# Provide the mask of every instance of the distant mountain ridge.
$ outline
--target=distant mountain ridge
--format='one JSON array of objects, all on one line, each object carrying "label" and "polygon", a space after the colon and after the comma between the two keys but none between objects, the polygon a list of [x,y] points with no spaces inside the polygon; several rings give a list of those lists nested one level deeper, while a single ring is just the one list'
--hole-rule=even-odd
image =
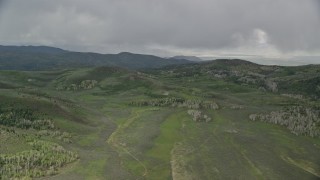
[{"label": "distant mountain ridge", "polygon": [[68,51],[61,49],[53,47],[43,46],[0,46],[0,70],[47,70],[67,68],[89,67],[108,66],[113,66],[131,69],[137,69],[158,68],[170,65],[183,64],[187,64],[192,62],[184,59],[167,59],[151,55],[136,54],[127,52],[123,52],[118,54],[103,54],[87,52],[76,52]]},{"label": "distant mountain ridge", "polygon": [[55,54],[68,52],[68,51],[58,48],[46,46],[6,46],[0,45],[0,53],[4,52],[8,52],[25,53],[40,53]]},{"label": "distant mountain ridge", "polygon": [[199,62],[204,61],[204,60],[198,57],[194,56],[187,56],[179,55],[181,56],[176,56],[169,58],[171,59],[175,59],[186,60],[190,61]]}]

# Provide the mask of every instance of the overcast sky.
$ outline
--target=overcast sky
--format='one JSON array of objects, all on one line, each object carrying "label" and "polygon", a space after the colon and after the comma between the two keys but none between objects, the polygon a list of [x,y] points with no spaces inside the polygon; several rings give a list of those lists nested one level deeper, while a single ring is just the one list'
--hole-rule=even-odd
[{"label": "overcast sky", "polygon": [[77,51],[90,51],[104,53],[117,53],[123,51],[139,53],[153,54],[161,56],[183,55],[210,56],[214,57],[225,56],[261,56],[273,58],[282,58],[294,56],[320,56],[320,0],[0,0],[0,44],[7,45],[49,45]]}]

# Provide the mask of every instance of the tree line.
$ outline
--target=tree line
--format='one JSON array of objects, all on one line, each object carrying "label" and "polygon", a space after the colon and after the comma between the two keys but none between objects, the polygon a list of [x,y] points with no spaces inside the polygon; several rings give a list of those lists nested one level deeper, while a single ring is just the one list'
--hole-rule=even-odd
[{"label": "tree line", "polygon": [[283,109],[279,111],[273,111],[269,113],[252,114],[249,116],[250,120],[255,121],[259,121],[277,124],[284,126],[288,129],[294,134],[299,135],[305,135],[313,137],[319,137],[320,135],[320,112],[319,108],[314,108],[299,106],[295,106],[291,107],[288,107]]},{"label": "tree line", "polygon": [[52,175],[57,174],[59,168],[78,159],[77,153],[72,152],[65,149],[61,146],[55,143],[44,141],[38,140],[34,140],[28,143],[32,146],[32,149],[27,151],[20,152],[15,154],[0,154],[0,179],[16,179],[33,178]]},{"label": "tree line", "polygon": [[194,100],[186,100],[181,98],[177,98],[171,97],[173,98],[163,98],[155,99],[140,101],[134,101],[130,103],[129,104],[129,105],[140,106],[147,106],[166,107],[176,107],[180,108],[199,109],[211,109],[215,110],[219,109],[219,108],[218,104],[212,101]]},{"label": "tree line", "polygon": [[54,129],[54,123],[49,119],[42,118],[38,118],[31,109],[25,108],[10,108],[6,109],[0,108],[0,125],[2,125],[10,127],[15,127],[23,129],[28,129],[32,128],[37,130],[46,129]]}]

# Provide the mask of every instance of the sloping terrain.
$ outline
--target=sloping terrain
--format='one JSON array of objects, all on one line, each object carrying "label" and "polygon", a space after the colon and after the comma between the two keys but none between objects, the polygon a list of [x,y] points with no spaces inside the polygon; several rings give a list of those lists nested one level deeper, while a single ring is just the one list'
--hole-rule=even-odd
[{"label": "sloping terrain", "polygon": [[320,67],[315,65],[296,67],[263,66],[240,60],[219,60],[205,63],[166,67],[161,69],[142,72],[114,67],[81,68],[52,71],[0,71],[0,172],[0,179],[25,177],[49,179],[282,179],[320,179],[320,141],[318,132],[320,128],[318,113],[320,105],[317,87]]},{"label": "sloping terrain", "polygon": [[203,76],[220,79],[226,81],[235,83],[244,86],[248,86],[261,89],[260,90],[282,93],[289,93],[307,96],[316,99],[320,97],[320,80],[319,82],[320,65],[311,65],[287,67],[283,66],[270,66],[260,65],[247,61],[235,59],[236,60],[226,60],[222,59],[218,60],[209,61],[197,64],[189,64],[164,68],[158,71],[163,74],[168,73],[175,77],[190,77]]},{"label": "sloping terrain", "polygon": [[51,47],[39,46],[0,46],[0,70],[26,70],[30,71],[43,70],[50,70],[66,68],[92,67],[105,66],[119,67],[131,69],[158,68],[163,67],[168,65],[181,64],[186,64],[192,62],[182,59],[166,59],[151,55],[136,54],[125,52],[117,54],[103,54],[93,53],[73,52]]}]

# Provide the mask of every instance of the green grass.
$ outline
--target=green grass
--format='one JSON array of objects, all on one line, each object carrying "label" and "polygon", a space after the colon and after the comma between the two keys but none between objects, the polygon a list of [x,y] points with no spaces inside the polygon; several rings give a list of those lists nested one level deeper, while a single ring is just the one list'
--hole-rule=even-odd
[{"label": "green grass", "polygon": [[[320,139],[293,135],[284,127],[266,123],[249,121],[248,116],[253,113],[273,111],[283,107],[297,104],[308,105],[319,105],[319,103],[306,100],[299,100],[279,95],[281,94],[260,91],[255,87],[215,78],[200,73],[196,76],[178,77],[168,74],[153,73],[151,78],[145,74],[139,74],[129,71],[119,71],[106,68],[101,69],[82,69],[69,71],[49,72],[1,72],[0,85],[0,104],[6,106],[12,105],[16,107],[30,107],[52,118],[59,130],[69,132],[72,136],[73,143],[65,143],[50,137],[43,138],[43,140],[55,142],[79,154],[80,160],[75,163],[61,169],[61,173],[48,179],[173,179],[172,174],[183,179],[191,178],[196,179],[319,179],[320,145]],[[210,123],[194,122],[185,108],[170,107],[138,107],[130,106],[129,102],[142,100],[147,101],[167,97],[176,97],[191,100],[197,99],[218,102],[220,110],[201,110],[212,118]],[[6,137],[0,135],[0,153],[19,152],[30,149],[20,136],[12,135]],[[100,84],[95,88],[90,90],[68,91],[59,91],[55,89],[57,85],[74,83],[87,79],[98,79]],[[291,71],[280,72],[281,78],[293,75]],[[230,105],[242,105],[244,109],[236,110],[232,109]],[[22,89],[8,89],[7,84],[23,87]],[[34,137],[35,131],[31,130],[18,133],[30,134]],[[33,83],[28,83],[27,78],[32,78],[38,81]],[[230,67],[221,65],[225,70]],[[173,160],[178,162],[174,167]]]},{"label": "green grass", "polygon": [[106,175],[105,173],[106,163],[107,163],[106,159],[99,159],[97,160],[91,161],[87,164],[84,166],[78,167],[76,171],[80,174],[84,176],[85,178],[83,179],[99,179],[103,180]]},{"label": "green grass", "polygon": [[145,161],[151,167],[148,171],[146,177],[150,179],[170,179],[171,175],[171,169],[170,164],[171,156],[171,152],[175,144],[182,140],[182,135],[180,132],[182,125],[182,121],[186,116],[185,112],[176,112],[168,117],[161,125],[160,131],[160,135],[154,140],[154,144],[152,148],[145,154],[149,160]]}]

